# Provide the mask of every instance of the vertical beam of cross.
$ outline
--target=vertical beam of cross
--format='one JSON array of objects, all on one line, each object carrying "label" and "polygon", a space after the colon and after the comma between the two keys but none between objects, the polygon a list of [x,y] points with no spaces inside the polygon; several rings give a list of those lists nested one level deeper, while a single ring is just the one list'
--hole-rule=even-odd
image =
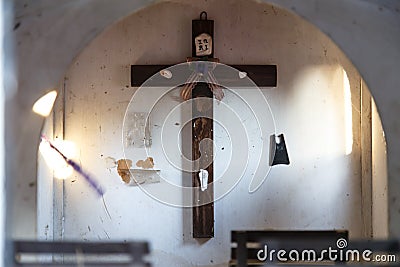
[{"label": "vertical beam of cross", "polygon": [[[194,166],[194,171],[192,174],[193,196],[193,238],[210,238],[214,237],[214,201],[213,178],[213,94],[206,83],[197,83],[192,92],[192,152],[192,160],[198,163],[199,166]],[[213,44],[213,31],[214,26],[212,20],[202,20],[202,13],[199,20],[193,20],[192,25],[192,57],[208,56],[204,59],[213,58],[214,53]],[[207,189],[202,190],[198,169],[203,169],[208,172],[208,180]]]}]

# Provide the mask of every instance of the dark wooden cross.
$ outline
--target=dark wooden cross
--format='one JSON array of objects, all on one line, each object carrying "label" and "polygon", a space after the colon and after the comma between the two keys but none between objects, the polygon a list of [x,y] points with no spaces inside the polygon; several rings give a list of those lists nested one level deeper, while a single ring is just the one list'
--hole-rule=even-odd
[{"label": "dark wooden cross", "polygon": [[[206,162],[210,164],[204,169],[208,172],[208,188],[202,191],[199,176],[199,166],[195,166],[192,175],[192,184],[195,189],[193,196],[193,235],[194,238],[214,238],[214,192],[212,184],[213,182],[213,146],[211,142],[203,151],[203,155],[200,155],[200,142],[205,139],[213,140],[213,108],[212,104],[206,108],[198,108],[194,101],[192,107],[192,115],[194,119],[192,121],[192,161],[200,159],[199,165]],[[192,57],[188,61],[219,61],[214,56],[214,42],[213,38],[214,30],[214,20],[207,20],[207,13],[202,12],[199,20],[192,20]],[[277,69],[276,65],[229,65],[232,67],[245,74],[259,87],[276,87],[277,81]],[[131,65],[131,86],[136,87],[142,86],[144,82],[156,73],[157,73],[173,65]],[[202,82],[198,82],[191,90],[191,98],[195,99],[199,97],[204,97],[213,98],[213,92],[211,91],[213,84]],[[239,82],[240,77],[237,75],[233,77],[222,77],[223,80],[218,79],[219,84],[225,84],[234,85]],[[198,206],[196,203],[209,203]],[[160,82],[159,86],[166,86]],[[182,90],[187,89],[187,84]]]}]

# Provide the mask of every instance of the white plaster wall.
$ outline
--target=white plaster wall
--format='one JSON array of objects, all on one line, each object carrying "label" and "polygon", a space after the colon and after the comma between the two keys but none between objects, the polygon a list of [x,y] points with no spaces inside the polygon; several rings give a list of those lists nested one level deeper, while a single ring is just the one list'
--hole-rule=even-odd
[{"label": "white plaster wall", "polygon": [[386,135],[387,143],[387,157],[389,181],[389,215],[390,235],[399,238],[400,234],[400,203],[399,198],[400,178],[400,164],[398,160],[400,153],[400,146],[398,140],[400,120],[398,120],[400,91],[398,89],[400,82],[398,65],[397,63],[400,59],[400,21],[399,16],[400,10],[399,1],[393,0],[382,1],[376,0],[346,1],[348,0],[326,1],[312,0],[307,2],[292,0],[270,0],[270,2],[283,7],[307,19],[333,39],[355,65],[365,80],[376,102]]},{"label": "white plaster wall", "polygon": [[382,124],[375,104],[373,101],[371,105],[372,107],[372,158],[372,217],[373,237],[377,239],[385,239],[389,237],[388,220],[389,215],[388,212],[388,192],[387,169],[387,152],[385,135],[382,129]]},{"label": "white plaster wall", "polygon": [[[12,40],[15,34],[18,68],[18,90],[9,95],[9,99],[6,103],[6,175],[8,179],[7,200],[8,211],[7,216],[8,223],[7,232],[17,237],[34,237],[35,230],[34,219],[36,215],[35,194],[36,189],[27,185],[34,181],[36,161],[38,138],[42,120],[31,112],[32,103],[44,92],[55,87],[73,58],[84,48],[89,41],[111,23],[139,9],[154,4],[151,0],[136,1],[120,0],[109,1],[105,0],[80,1],[60,0],[56,4],[51,0],[32,1],[20,0],[14,2],[16,7],[15,25],[19,22],[21,26],[13,30],[9,24],[5,32],[7,40]],[[331,1],[313,0],[306,1],[288,0],[270,0],[264,2],[272,2],[304,17],[330,36],[345,52],[358,68],[369,85],[376,99],[388,140],[388,159],[390,210],[390,232],[392,236],[399,236],[399,189],[398,182],[400,146],[396,140],[399,121],[396,115],[399,111],[399,90],[397,90],[400,54],[398,48],[400,43],[399,24],[399,3],[395,0],[356,0],[352,1],[342,0]],[[12,75],[12,60],[7,65]],[[19,162],[24,162],[24,168],[20,167]],[[12,89],[14,84],[7,87]]]},{"label": "white plaster wall", "polygon": [[[123,239],[145,239],[151,241],[156,266],[178,266],[226,265],[229,258],[230,231],[240,229],[348,229],[352,238],[362,237],[360,177],[359,110],[360,75],[330,40],[309,24],[285,11],[264,4],[245,2],[232,2],[228,5],[215,1],[192,4],[184,3],[162,3],[134,14],[110,28],[93,41],[75,60],[66,75],[65,139],[75,141],[79,148],[79,160],[83,167],[91,171],[108,190],[104,197],[110,216],[106,212],[104,205],[78,175],[65,181],[65,238],[86,240]],[[252,162],[262,142],[260,132],[252,120],[242,123],[250,133],[250,163],[243,179],[228,196],[215,203],[215,238],[203,243],[191,239],[187,215],[192,212],[162,204],[150,198],[137,188],[127,187],[121,182],[115,170],[106,170],[104,157],[123,158],[121,134],[123,116],[129,100],[135,89],[129,87],[129,65],[137,64],[177,63],[184,60],[190,53],[191,22],[203,9],[207,10],[209,18],[215,19],[216,56],[227,64],[278,64],[278,88],[263,90],[269,102],[276,120],[277,133],[284,132],[288,146],[291,166],[274,166],[267,180],[255,194],[248,194],[248,185],[255,166]],[[345,154],[345,109],[343,68],[349,77],[352,95],[353,145],[351,154]],[[160,156],[155,163],[175,181],[180,181],[179,172],[174,172]],[[238,107],[240,103],[229,92],[224,100],[245,118],[247,111]],[[228,157],[222,152],[216,158],[216,177]],[[217,148],[225,146],[226,139],[215,138]],[[216,117],[223,122],[227,120],[216,106]],[[261,131],[267,138],[271,128],[267,127]],[[165,109],[175,103],[166,100]],[[216,124],[216,133],[223,133],[221,128]],[[158,154],[156,142],[153,152]],[[253,107],[262,110],[264,106]]]},{"label": "white plaster wall", "polygon": [[[6,255],[5,250],[5,245],[4,241],[6,238],[6,204],[6,196],[5,161],[4,128],[4,119],[3,115],[0,119],[0,141],[1,139],[0,148],[0,195],[1,193],[0,202],[0,258],[2,258]],[[5,35],[4,30],[6,27],[4,26],[8,24],[8,16],[2,14],[7,10],[7,7],[3,1],[0,1],[0,67],[0,109],[2,114],[4,114],[5,106],[5,102],[6,96],[5,89],[8,85],[8,79],[4,76],[5,71],[4,70],[6,63],[9,59],[6,54],[7,49],[5,49],[7,42],[3,40]]]}]

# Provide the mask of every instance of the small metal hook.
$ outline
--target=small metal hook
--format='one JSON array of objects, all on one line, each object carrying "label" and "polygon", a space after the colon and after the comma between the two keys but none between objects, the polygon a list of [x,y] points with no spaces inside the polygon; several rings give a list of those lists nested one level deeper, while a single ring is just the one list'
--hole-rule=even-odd
[{"label": "small metal hook", "polygon": [[203,11],[200,13],[200,20],[202,20],[203,14],[205,16],[205,20],[207,20],[207,12]]}]

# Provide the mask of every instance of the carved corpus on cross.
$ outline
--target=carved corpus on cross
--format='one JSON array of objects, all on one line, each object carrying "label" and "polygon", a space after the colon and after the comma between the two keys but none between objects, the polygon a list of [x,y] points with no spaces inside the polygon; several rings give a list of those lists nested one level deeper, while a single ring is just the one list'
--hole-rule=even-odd
[{"label": "carved corpus on cross", "polygon": [[[246,77],[250,78],[258,87],[275,87],[277,82],[277,70],[276,65],[229,65],[238,71],[236,76],[225,77],[222,75],[218,75],[218,59],[214,57],[214,20],[207,20],[207,12],[201,12],[199,20],[192,20],[192,57],[186,58],[192,71],[181,89],[180,97],[184,100],[193,99],[192,106],[192,160],[194,163],[192,175],[193,197],[193,238],[210,238],[214,237],[214,193],[213,183],[214,179],[213,166],[213,143],[208,141],[213,140],[213,101],[196,101],[201,99],[214,97],[219,101],[224,98],[223,88],[218,85],[223,84],[228,84],[227,89],[231,86],[240,86],[240,80]],[[158,72],[170,80],[171,76],[167,69],[170,65],[131,65],[131,86],[138,87],[154,74]],[[203,205],[198,205],[195,203],[208,203]]]}]

